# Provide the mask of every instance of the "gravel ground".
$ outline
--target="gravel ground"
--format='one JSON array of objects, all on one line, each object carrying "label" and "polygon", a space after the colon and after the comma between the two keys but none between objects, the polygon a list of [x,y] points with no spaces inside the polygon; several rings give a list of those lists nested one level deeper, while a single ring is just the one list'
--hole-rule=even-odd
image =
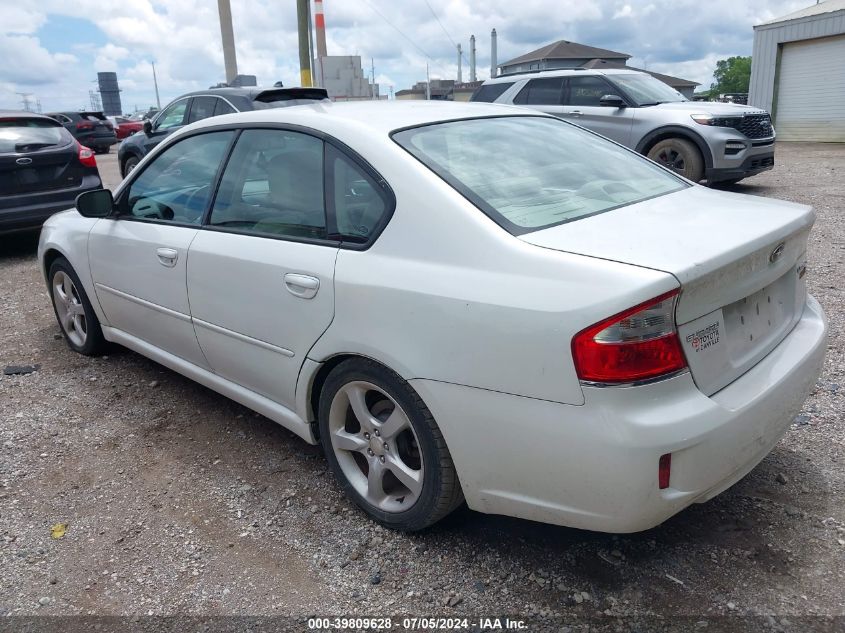
[{"label": "gravel ground", "polygon": [[[117,348],[104,357],[88,358],[71,353],[60,336],[35,259],[35,238],[22,236],[0,240],[0,288],[6,324],[0,331],[0,365],[40,364],[33,374],[0,378],[0,615],[248,614],[253,615],[521,615],[534,622],[557,622],[600,615],[660,617],[681,614],[697,619],[723,615],[776,616],[764,622],[787,627],[785,617],[845,615],[845,464],[843,284],[845,261],[845,145],[778,144],[776,168],[733,190],[815,205],[819,217],[811,239],[809,286],[830,316],[830,341],[825,371],[794,425],[768,458],[740,483],[710,502],[692,507],[648,533],[618,536],[579,531],[461,510],[425,534],[395,534],[376,526],[343,497],[319,451],[268,420],[136,354]],[[108,185],[117,181],[114,154],[99,158]],[[64,537],[51,539],[51,525],[67,523]],[[830,620],[804,620],[804,630],[821,627]]]}]

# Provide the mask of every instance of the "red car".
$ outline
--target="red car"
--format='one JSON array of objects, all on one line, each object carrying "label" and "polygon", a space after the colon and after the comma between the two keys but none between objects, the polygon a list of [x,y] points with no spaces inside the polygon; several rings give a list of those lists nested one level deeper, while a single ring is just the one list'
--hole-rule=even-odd
[{"label": "red car", "polygon": [[143,121],[134,121],[124,117],[117,116],[115,117],[108,117],[112,123],[118,140],[126,138],[142,130],[143,128]]}]

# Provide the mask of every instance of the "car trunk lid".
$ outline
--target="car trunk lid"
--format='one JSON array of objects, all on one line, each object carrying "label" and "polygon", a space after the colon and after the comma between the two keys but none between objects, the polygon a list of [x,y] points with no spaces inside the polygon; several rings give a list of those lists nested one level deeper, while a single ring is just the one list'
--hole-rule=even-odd
[{"label": "car trunk lid", "polygon": [[786,202],[714,191],[698,186],[565,224],[520,236],[524,241],[540,246],[664,271],[676,277],[682,288],[676,311],[679,335],[694,379],[701,390],[709,395],[732,382],[770,352],[788,333],[800,317],[806,291],[803,279],[808,235],[815,218],[811,208]]}]

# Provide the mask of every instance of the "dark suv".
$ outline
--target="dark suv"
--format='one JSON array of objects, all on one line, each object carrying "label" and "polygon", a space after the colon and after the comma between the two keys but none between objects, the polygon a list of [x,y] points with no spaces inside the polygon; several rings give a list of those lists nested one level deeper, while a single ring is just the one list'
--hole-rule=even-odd
[{"label": "dark suv", "polygon": [[60,112],[50,113],[46,115],[57,120],[84,146],[91,148],[95,153],[108,153],[112,145],[117,144],[117,137],[113,125],[102,112],[93,112],[79,111],[77,112]]},{"label": "dark suv", "polygon": [[37,228],[53,213],[73,207],[77,196],[81,193],[102,187],[93,151],[80,145],[62,125],[52,118],[28,112],[14,111],[0,111],[0,234]]},{"label": "dark suv", "polygon": [[310,103],[328,99],[326,90],[321,88],[273,88],[247,87],[241,88],[227,87],[210,89],[186,94],[176,99],[161,111],[150,121],[145,121],[143,131],[130,136],[121,143],[118,150],[118,158],[121,175],[125,177],[150,150],[172,133],[184,126],[209,117],[238,112]]}]

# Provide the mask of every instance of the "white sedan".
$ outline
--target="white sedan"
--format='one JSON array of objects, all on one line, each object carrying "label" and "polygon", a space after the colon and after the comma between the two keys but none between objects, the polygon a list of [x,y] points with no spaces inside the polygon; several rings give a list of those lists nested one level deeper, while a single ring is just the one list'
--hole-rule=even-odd
[{"label": "white sedan", "polygon": [[323,449],[343,489],[370,516],[393,529],[416,530],[431,525],[465,502],[475,510],[600,531],[627,532],[651,528],[692,503],[706,501],[738,481],[766,456],[787,429],[819,375],[826,347],[826,317],[805,288],[807,242],[815,214],[806,206],[710,190],[693,184],[618,145],[551,116],[502,106],[369,102],[307,105],[222,116],[188,126],[159,145],[118,188],[80,195],[76,208],[55,216],[44,225],[38,254],[59,323],[71,348],[83,354],[101,354],[107,341],[128,347],[263,414]]}]

